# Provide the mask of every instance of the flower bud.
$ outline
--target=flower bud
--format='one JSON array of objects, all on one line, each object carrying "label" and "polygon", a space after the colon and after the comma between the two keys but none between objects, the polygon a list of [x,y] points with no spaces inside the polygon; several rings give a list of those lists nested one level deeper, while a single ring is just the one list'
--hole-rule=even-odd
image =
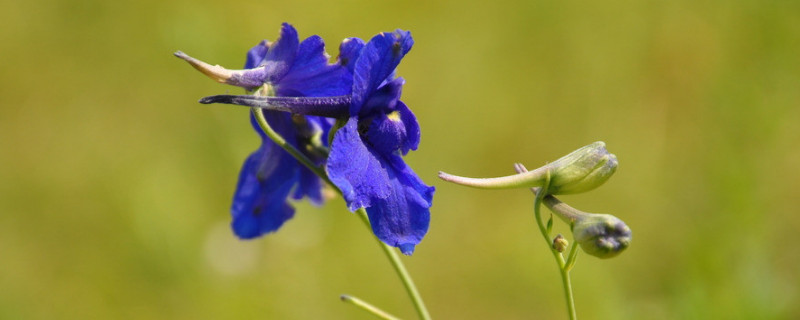
[{"label": "flower bud", "polygon": [[603,141],[599,141],[583,147],[563,157],[548,165],[551,169],[551,180],[549,190],[549,194],[572,194],[585,192],[596,188],[606,182],[616,170],[618,163],[616,156],[608,152]]},{"label": "flower bud", "polygon": [[568,240],[565,238],[560,234],[559,234],[553,239],[552,248],[554,249],[558,252],[563,252],[565,251],[569,244]]},{"label": "flower bud", "polygon": [[553,162],[534,170],[519,173],[515,175],[493,178],[474,178],[462,177],[440,172],[439,177],[446,181],[473,187],[493,189],[532,187],[543,187],[549,178],[548,194],[571,194],[589,191],[603,184],[616,170],[618,164],[616,156],[608,152],[603,141],[599,141],[583,147]]},{"label": "flower bud", "polygon": [[583,251],[591,255],[604,259],[616,256],[628,247],[632,238],[632,231],[623,221],[609,214],[599,214],[585,213],[575,221],[572,228],[575,241],[579,244]]}]

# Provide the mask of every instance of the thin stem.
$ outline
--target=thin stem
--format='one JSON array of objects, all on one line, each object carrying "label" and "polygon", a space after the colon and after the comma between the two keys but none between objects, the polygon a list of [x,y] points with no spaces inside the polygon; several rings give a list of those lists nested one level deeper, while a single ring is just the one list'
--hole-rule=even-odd
[{"label": "thin stem", "polygon": [[[375,238],[384,252],[400,278],[421,320],[430,320],[431,318],[417,289],[412,279],[394,248],[384,243],[376,237]],[[280,135],[271,128],[264,117],[261,109],[257,108],[251,108],[258,123],[261,128],[271,140],[283,148],[304,165],[322,179],[341,195],[341,191],[332,183],[323,169],[317,166],[309,159],[293,146],[285,141]],[[360,208],[355,212],[372,232],[368,216],[364,208]]]},{"label": "thin stem", "polygon": [[[406,269],[399,256],[394,248],[386,244],[376,237],[377,242],[387,256],[404,286],[415,308],[420,319],[425,320],[430,320],[431,318],[429,313],[410,275]],[[360,208],[355,212],[371,231],[371,225],[367,214],[364,208]]]},{"label": "thin stem", "polygon": [[340,298],[343,302],[348,302],[359,308],[368,312],[382,319],[389,320],[400,320],[396,317],[370,304],[356,297],[348,295],[341,295]]},{"label": "thin stem", "polygon": [[[574,299],[571,284],[571,280],[569,276],[569,271],[562,267],[560,268],[560,272],[562,280],[562,284],[564,288],[565,292],[565,298],[567,305],[569,315],[569,319],[576,320],[577,318],[574,302]],[[564,258],[561,258],[562,263]]]},{"label": "thin stem", "polygon": [[262,109],[258,108],[250,108],[261,128],[270,139],[289,153],[301,163],[331,186],[334,186],[323,169],[315,164],[292,145],[285,140],[280,134],[273,130],[266,120],[263,113]]},{"label": "thin stem", "polygon": [[578,250],[577,251],[578,245],[577,243],[573,243],[565,266],[564,265],[564,269],[568,272],[571,270],[574,265],[576,261]]},{"label": "thin stem", "polygon": [[[566,303],[570,320],[575,320],[577,319],[571,282],[569,275],[568,263],[564,259],[561,253],[554,249],[546,227],[541,219],[541,207],[542,201],[547,195],[551,177],[549,169],[545,176],[545,182],[541,188],[534,187],[530,190],[535,194],[534,209],[535,219],[547,246],[553,255],[558,267],[564,289]],[[521,164],[515,164],[516,172],[527,172],[526,168]],[[572,251],[569,256],[572,257]]]}]

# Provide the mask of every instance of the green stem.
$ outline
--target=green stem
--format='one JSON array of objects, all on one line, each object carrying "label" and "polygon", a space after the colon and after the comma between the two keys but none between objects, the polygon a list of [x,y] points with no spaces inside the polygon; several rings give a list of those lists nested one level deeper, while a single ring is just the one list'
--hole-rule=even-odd
[{"label": "green stem", "polygon": [[300,162],[317,175],[330,185],[333,186],[332,182],[328,178],[323,169],[319,167],[315,164],[292,145],[285,140],[280,134],[273,130],[264,117],[263,111],[259,108],[250,108],[261,128],[270,139],[289,153]]},{"label": "green stem", "polygon": [[[400,278],[421,320],[430,320],[431,318],[417,289],[412,279],[394,248],[384,243],[376,237],[375,238],[384,252]],[[309,159],[271,128],[267,122],[260,108],[251,108],[259,125],[269,138],[288,152],[299,161],[336,190],[341,196],[341,191],[330,180],[324,170],[316,165]],[[364,208],[360,208],[356,212],[372,233],[368,216]]]},{"label": "green stem", "polygon": [[[394,268],[397,274],[400,278],[415,308],[420,319],[425,320],[430,320],[431,318],[429,313],[410,275],[406,269],[395,249],[381,241],[376,237],[377,242],[384,252]],[[371,225],[367,214],[364,208],[359,208],[356,213],[370,230],[371,232]]]},{"label": "green stem", "polygon": [[[552,240],[546,227],[541,218],[541,205],[543,200],[548,194],[548,190],[551,179],[551,175],[548,169],[545,174],[545,180],[543,186],[539,188],[535,187],[530,190],[535,194],[534,209],[534,213],[536,222],[548,248],[551,251],[558,266],[564,288],[565,298],[570,320],[576,320],[577,318],[574,303],[574,299],[569,274],[569,270],[574,262],[574,251],[576,244],[573,244],[570,254],[570,259],[566,263],[562,254],[553,248]],[[516,164],[515,167],[518,173],[526,172],[528,170],[521,164]]]},{"label": "green stem", "polygon": [[389,320],[400,320],[396,317],[370,304],[356,297],[348,295],[343,295],[340,297],[342,301],[351,303],[355,306],[360,308],[382,319]]},{"label": "green stem", "polygon": [[576,261],[578,250],[577,251],[578,245],[577,243],[573,243],[569,253],[567,261],[564,267],[564,269],[568,272],[571,270],[574,265]]},{"label": "green stem", "polygon": [[[562,280],[562,284],[564,288],[565,298],[569,315],[569,319],[573,320],[577,319],[574,303],[574,299],[569,274],[568,266],[560,252],[559,252],[552,248],[552,244],[549,236],[546,232],[546,228],[542,222],[540,212],[542,199],[546,193],[550,178],[548,171],[546,183],[536,194],[534,205],[534,210],[536,221],[549,249],[552,253],[557,263]],[[573,244],[573,251],[576,244]]]}]

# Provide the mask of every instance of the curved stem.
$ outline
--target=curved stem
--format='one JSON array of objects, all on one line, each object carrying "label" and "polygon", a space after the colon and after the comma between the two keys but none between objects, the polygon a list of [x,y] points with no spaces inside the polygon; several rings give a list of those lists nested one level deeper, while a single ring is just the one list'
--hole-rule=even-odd
[{"label": "curved stem", "polygon": [[323,169],[319,167],[304,155],[296,148],[285,140],[281,135],[274,131],[265,119],[262,109],[258,108],[250,108],[255,117],[260,127],[271,140],[289,153],[301,163],[331,186],[334,186],[327,176]]},{"label": "curved stem", "polygon": [[[552,245],[552,241],[546,227],[541,218],[541,205],[543,200],[547,195],[548,190],[551,178],[549,169],[545,175],[545,180],[542,188],[530,188],[535,195],[534,208],[534,213],[536,222],[548,248],[553,255],[558,267],[564,289],[566,303],[570,320],[575,320],[577,319],[571,282],[569,275],[569,270],[574,262],[574,252],[576,244],[573,244],[573,248],[571,249],[569,262],[565,262],[564,258],[561,253],[555,250]],[[516,164],[515,167],[518,172],[523,172],[527,171],[522,164]]]},{"label": "curved stem", "polygon": [[[425,320],[430,320],[431,318],[429,313],[410,275],[406,269],[395,249],[375,237],[379,245],[387,256],[404,286],[415,308],[420,319]],[[364,208],[359,208],[356,213],[371,231],[371,225],[367,214]]]},{"label": "curved stem", "polygon": [[569,253],[568,258],[564,267],[564,269],[568,272],[571,270],[574,265],[576,261],[578,250],[577,251],[578,245],[577,243],[573,243]]},{"label": "curved stem", "polygon": [[[375,238],[384,252],[400,278],[421,320],[430,320],[431,318],[417,289],[412,279],[394,248],[384,243],[376,237]],[[257,108],[251,108],[259,125],[269,138],[288,152],[299,161],[336,190],[341,196],[341,191],[330,180],[324,170],[316,165],[309,159],[272,129],[266,120],[261,109]],[[372,231],[368,216],[364,208],[360,208],[355,212],[366,225],[371,233]]]}]

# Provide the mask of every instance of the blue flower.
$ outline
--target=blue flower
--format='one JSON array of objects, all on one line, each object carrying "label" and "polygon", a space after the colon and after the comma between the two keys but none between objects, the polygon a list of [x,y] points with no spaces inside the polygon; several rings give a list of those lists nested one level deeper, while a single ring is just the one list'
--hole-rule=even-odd
[{"label": "blue flower", "polygon": [[[218,66],[212,66],[179,52],[175,55],[184,59],[200,71],[219,82],[242,87],[261,96],[288,97],[323,97],[349,95],[352,85],[352,74],[345,66],[345,62],[351,60],[350,56],[341,56],[337,63],[329,64],[322,39],[316,35],[299,42],[297,32],[291,25],[283,23],[279,40],[273,42],[263,41],[248,51],[244,70],[228,70]],[[306,197],[317,206],[323,202],[322,181],[311,171],[266,136],[251,113],[251,124],[262,139],[260,147],[247,158],[241,170],[231,209],[233,219],[232,227],[236,235],[244,239],[250,239],[276,230],[294,215],[294,209],[288,202],[288,197],[298,200]],[[319,165],[325,161],[325,154],[318,149],[327,144],[327,134],[332,124],[331,119],[314,116],[293,115],[283,112],[263,110],[263,114],[269,125],[287,141]],[[347,51],[347,45],[342,44],[342,49]]]},{"label": "blue flower", "polygon": [[[202,98],[201,103],[227,103],[261,108],[276,117],[272,112],[282,112],[305,116],[309,120],[319,116],[339,119],[344,124],[335,131],[325,167],[332,183],[340,189],[351,212],[365,207],[374,233],[382,241],[397,248],[409,256],[428,231],[434,188],[427,185],[404,163],[402,156],[417,148],[420,140],[420,128],[414,115],[400,99],[404,79],[394,77],[394,70],[413,44],[410,32],[398,30],[392,33],[382,33],[372,38],[367,44],[356,38],[346,39],[341,45],[336,75],[318,78],[306,77],[310,81],[294,82],[298,85],[321,86],[322,90],[313,93],[285,91],[282,80],[273,80],[272,74],[285,69],[294,70],[286,65],[282,49],[271,55],[272,46],[267,50],[258,47],[251,51],[252,58],[247,61],[258,61],[264,55],[267,62],[262,69],[251,69],[240,71],[215,70],[213,66],[205,65],[201,71],[217,75],[218,81],[253,89],[264,80],[272,84],[278,96],[238,95],[219,95]],[[234,202],[250,205],[234,212],[251,212],[261,204],[272,206],[267,210],[285,214],[269,219],[250,214],[247,221],[265,219],[261,224],[246,222],[247,226],[271,226],[267,230],[274,230],[292,214],[278,199],[284,199],[291,188],[291,179],[283,176],[282,161],[269,162],[271,170],[259,169],[255,163],[263,163],[262,158],[277,159],[275,147],[265,141],[263,146],[246,162],[238,191],[244,196]],[[255,170],[275,174],[274,182],[257,184]],[[292,134],[279,126],[275,130],[283,135]],[[305,121],[324,127],[321,120]],[[286,159],[287,167],[297,163]],[[256,201],[252,201],[256,194],[263,195]],[[193,66],[197,63],[187,59]]]},{"label": "blue flower", "polygon": [[[237,236],[247,239],[275,231],[294,214],[294,210],[287,201],[290,194],[294,200],[308,197],[311,202],[318,205],[322,203],[322,180],[266,136],[251,114],[251,123],[262,139],[261,146],[247,158],[241,171],[231,210],[233,218],[232,227]],[[310,37],[298,44],[297,32],[291,25],[283,23],[280,38],[274,43],[263,41],[248,52],[245,68],[253,71],[243,73],[241,78],[261,87],[267,85],[267,92],[274,96],[299,97],[335,96],[348,94],[352,82],[350,74],[340,63],[329,64],[322,39],[317,36]],[[325,145],[331,124],[330,119],[313,116],[292,115],[284,112],[264,110],[264,115],[270,126],[290,143],[319,165],[325,160],[324,154],[313,152],[313,139],[319,145]],[[249,82],[241,81],[248,87]]]},{"label": "blue flower", "polygon": [[409,32],[398,30],[392,33],[383,33],[374,37],[362,48],[355,63],[346,67],[353,72],[353,86],[348,120],[345,125],[336,131],[326,167],[330,180],[341,190],[351,212],[364,207],[368,214],[374,234],[385,243],[397,247],[406,255],[412,254],[415,246],[421,241],[428,229],[434,188],[427,185],[405,164],[401,156],[417,148],[420,140],[420,128],[414,115],[400,99],[403,78],[394,78],[394,70],[402,58],[411,48],[413,41]]}]

